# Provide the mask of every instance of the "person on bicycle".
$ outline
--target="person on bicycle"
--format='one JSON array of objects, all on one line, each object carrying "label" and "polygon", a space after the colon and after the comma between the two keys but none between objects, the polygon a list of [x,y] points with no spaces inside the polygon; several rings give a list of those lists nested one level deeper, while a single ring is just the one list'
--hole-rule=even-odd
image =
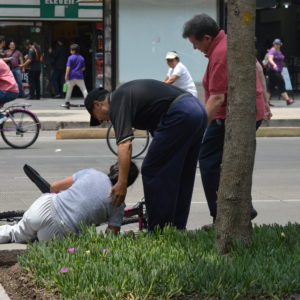
[{"label": "person on bicycle", "polygon": [[[11,101],[17,98],[19,93],[18,85],[17,84],[13,74],[8,65],[4,61],[1,57],[0,59],[0,109],[6,103]],[[4,115],[0,113],[0,124],[2,124],[5,119]]]},{"label": "person on bicycle", "polygon": [[[85,169],[77,172],[71,176],[55,182],[51,186],[50,193],[42,194],[30,207],[24,214],[21,220],[16,225],[4,225],[0,226],[0,244],[12,242],[23,243],[37,239],[41,241],[47,241],[54,237],[62,237],[70,233],[79,233],[82,225],[89,226],[93,224],[99,225],[108,222],[107,230],[110,230],[117,234],[120,230],[124,212],[124,204],[118,207],[112,206],[112,199],[110,196],[112,186],[117,182],[119,173],[119,165],[116,163],[110,167],[110,171],[108,175],[94,169]],[[139,173],[137,166],[132,162],[130,162],[127,184],[129,186],[134,183]]]},{"label": "person on bicycle", "polygon": [[112,188],[112,196],[116,207],[120,206],[125,200],[127,188],[127,180],[132,152],[133,128],[150,131],[153,137],[152,141],[142,165],[142,175],[145,199],[149,225],[148,229],[152,231],[157,225],[161,228],[168,224],[180,229],[185,229],[187,223],[194,184],[195,174],[202,138],[207,124],[207,115],[205,109],[198,99],[191,94],[175,86],[151,79],[132,80],[124,84],[111,93],[102,89],[95,89],[89,93],[85,100],[85,106],[91,116],[91,126],[98,125],[103,121],[111,120],[114,127],[118,149],[118,157],[120,168],[119,178],[117,182]]}]

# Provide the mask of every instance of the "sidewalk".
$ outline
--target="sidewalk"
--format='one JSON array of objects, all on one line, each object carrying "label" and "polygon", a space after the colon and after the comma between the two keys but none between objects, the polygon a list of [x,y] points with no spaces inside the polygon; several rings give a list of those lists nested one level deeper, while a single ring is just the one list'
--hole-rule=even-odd
[{"label": "sidewalk", "polygon": [[[60,106],[60,105],[64,103],[64,99],[43,98],[40,100],[30,100],[18,99],[11,103],[27,103],[31,105],[30,109],[37,114],[41,122],[42,130],[76,129],[81,128],[89,128],[89,115],[85,108],[74,108],[66,109]],[[273,117],[269,123],[264,123],[258,132],[272,132],[272,135],[268,134],[268,136],[272,136],[276,135],[276,131],[278,131],[279,136],[282,136],[282,131],[296,133],[296,136],[300,136],[300,95],[292,106],[286,106],[285,102],[281,100],[273,100],[270,102],[276,106],[270,108],[272,109]],[[72,104],[83,104],[83,99],[72,99]],[[281,126],[281,131],[276,128]]]}]

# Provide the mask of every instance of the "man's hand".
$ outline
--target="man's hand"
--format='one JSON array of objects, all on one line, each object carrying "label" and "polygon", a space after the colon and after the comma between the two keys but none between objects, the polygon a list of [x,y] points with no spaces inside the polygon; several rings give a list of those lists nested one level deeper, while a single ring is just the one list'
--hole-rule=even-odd
[{"label": "man's hand", "polygon": [[117,182],[112,188],[110,196],[111,197],[113,201],[113,205],[116,207],[119,207],[125,200],[126,195],[127,191],[127,185],[123,185]]}]

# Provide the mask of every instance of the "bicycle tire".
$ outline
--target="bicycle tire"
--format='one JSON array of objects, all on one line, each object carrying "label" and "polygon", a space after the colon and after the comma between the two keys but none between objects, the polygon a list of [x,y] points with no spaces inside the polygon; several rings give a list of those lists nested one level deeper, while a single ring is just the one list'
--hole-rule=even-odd
[{"label": "bicycle tire", "polygon": [[[145,130],[141,131],[139,130],[132,143],[132,157],[133,159],[138,157],[144,153],[148,147],[150,142],[150,137],[149,132]],[[117,155],[117,146],[114,131],[113,125],[111,124],[107,130],[106,139],[106,140],[108,147],[113,154]]]},{"label": "bicycle tire", "polygon": [[7,120],[1,124],[1,135],[5,143],[13,148],[22,149],[26,148],[32,145],[37,139],[39,135],[40,129],[40,123],[36,115],[29,111],[24,109],[15,109],[10,111]]},{"label": "bicycle tire", "polygon": [[13,211],[0,211],[0,219],[14,218],[21,217],[24,215],[25,211],[23,210],[15,210],[17,211],[11,210]]}]

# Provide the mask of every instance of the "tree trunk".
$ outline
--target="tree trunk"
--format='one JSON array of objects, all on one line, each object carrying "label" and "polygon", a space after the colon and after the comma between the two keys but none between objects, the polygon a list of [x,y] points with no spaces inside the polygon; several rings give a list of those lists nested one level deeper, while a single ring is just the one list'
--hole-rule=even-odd
[{"label": "tree trunk", "polygon": [[245,242],[249,242],[252,237],[252,227],[250,215],[252,206],[251,201],[251,197],[252,177],[256,145],[255,110],[256,112],[256,83],[255,60],[255,5],[256,1],[250,0],[228,0],[228,54],[227,58],[228,68],[228,94],[227,117],[225,125],[225,140],[220,183],[218,194],[218,201],[216,227],[216,241],[218,249],[221,254],[227,253],[232,240],[237,240]]}]

